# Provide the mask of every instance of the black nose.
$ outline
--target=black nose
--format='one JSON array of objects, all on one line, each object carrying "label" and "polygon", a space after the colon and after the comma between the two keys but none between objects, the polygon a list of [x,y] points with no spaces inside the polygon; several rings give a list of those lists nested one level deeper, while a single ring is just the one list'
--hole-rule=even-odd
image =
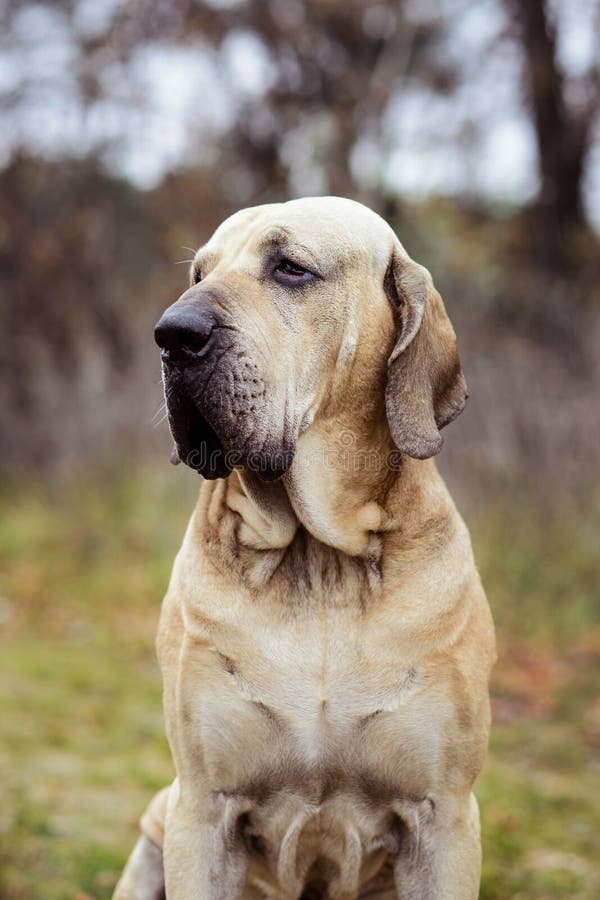
[{"label": "black nose", "polygon": [[179,306],[175,304],[165,311],[155,327],[154,335],[156,342],[161,349],[161,356],[167,361],[181,363],[193,362],[206,346],[217,323],[212,313],[206,306],[194,302]]}]

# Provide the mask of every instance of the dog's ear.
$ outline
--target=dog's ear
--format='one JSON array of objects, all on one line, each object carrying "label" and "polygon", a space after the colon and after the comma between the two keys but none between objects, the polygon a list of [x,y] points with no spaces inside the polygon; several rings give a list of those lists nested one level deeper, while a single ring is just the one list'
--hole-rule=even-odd
[{"label": "dog's ear", "polygon": [[384,288],[393,307],[397,330],[396,342],[388,361],[387,379],[385,397],[387,418],[393,439],[399,450],[414,458],[425,459],[433,456],[440,451],[443,441],[440,430],[460,414],[467,400],[467,389],[456,344],[456,337],[440,296],[435,289],[428,271],[411,260],[401,246],[395,248],[385,277]]}]

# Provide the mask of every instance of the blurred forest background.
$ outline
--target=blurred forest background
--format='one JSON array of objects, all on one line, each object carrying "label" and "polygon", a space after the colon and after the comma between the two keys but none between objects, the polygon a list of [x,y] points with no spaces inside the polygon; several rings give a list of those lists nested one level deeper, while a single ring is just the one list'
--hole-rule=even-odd
[{"label": "blurred forest background", "polygon": [[220,220],[239,207],[304,195],[336,193],[363,201],[387,217],[411,255],[431,270],[455,325],[471,393],[466,413],[448,430],[440,464],[466,516],[498,628],[500,656],[493,683],[494,728],[489,761],[478,785],[484,838],[483,900],[600,897],[597,850],[600,755],[600,487],[597,473],[600,424],[600,0],[129,0],[0,0],[0,697],[2,796],[0,802],[0,898],[108,898],[136,832],[136,820],[154,790],[172,777],[160,711],[160,681],[152,647],[160,600],[198,485],[190,470],[168,468],[169,437],[161,412],[160,366],[151,331],[158,314],[187,286],[187,260]]}]

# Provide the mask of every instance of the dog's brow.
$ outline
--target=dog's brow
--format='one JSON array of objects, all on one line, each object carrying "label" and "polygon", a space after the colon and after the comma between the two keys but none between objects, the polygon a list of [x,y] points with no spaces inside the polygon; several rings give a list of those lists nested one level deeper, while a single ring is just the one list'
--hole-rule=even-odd
[{"label": "dog's brow", "polygon": [[320,265],[313,251],[294,237],[287,229],[277,227],[271,229],[265,234],[261,238],[258,244],[259,251],[266,252],[278,249],[288,253],[293,254],[296,250],[296,254],[306,258],[307,261],[317,269]]},{"label": "dog's brow", "polygon": [[288,230],[280,227],[270,227],[261,237],[258,245],[260,249],[267,249],[279,246],[288,242],[290,237],[290,234]]}]

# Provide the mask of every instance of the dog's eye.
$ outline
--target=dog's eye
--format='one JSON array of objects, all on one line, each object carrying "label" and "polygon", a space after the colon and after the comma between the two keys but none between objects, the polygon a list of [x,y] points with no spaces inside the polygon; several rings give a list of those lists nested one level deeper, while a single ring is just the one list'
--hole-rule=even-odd
[{"label": "dog's eye", "polygon": [[290,261],[291,260],[283,259],[276,268],[276,271],[294,277],[301,277],[307,273],[307,270],[306,270]]},{"label": "dog's eye", "polygon": [[285,285],[293,285],[305,283],[315,277],[313,273],[288,259],[282,259],[274,269],[273,274],[276,280]]}]

